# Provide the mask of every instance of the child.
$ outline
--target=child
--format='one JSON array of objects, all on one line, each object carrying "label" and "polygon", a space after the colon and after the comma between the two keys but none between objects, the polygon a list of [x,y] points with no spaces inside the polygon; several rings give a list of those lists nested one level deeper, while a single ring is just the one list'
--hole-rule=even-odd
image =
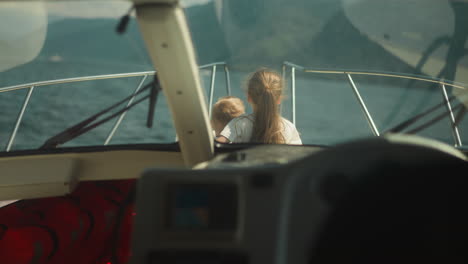
[{"label": "child", "polygon": [[244,114],[245,112],[245,108],[243,103],[241,99],[231,96],[226,96],[218,99],[218,101],[213,105],[212,112],[212,116],[211,123],[213,128],[215,132],[216,137],[218,137],[220,133],[224,128],[231,120]]},{"label": "child", "polygon": [[248,81],[247,90],[248,101],[251,105],[253,110],[253,114],[247,115],[243,115],[234,119],[221,131],[220,136],[215,140],[226,143],[228,142],[241,143],[248,142],[274,144],[302,144],[299,134],[294,124],[282,117],[279,112],[279,105],[282,99],[284,84],[281,75],[271,70],[265,69],[260,69],[251,75]]}]

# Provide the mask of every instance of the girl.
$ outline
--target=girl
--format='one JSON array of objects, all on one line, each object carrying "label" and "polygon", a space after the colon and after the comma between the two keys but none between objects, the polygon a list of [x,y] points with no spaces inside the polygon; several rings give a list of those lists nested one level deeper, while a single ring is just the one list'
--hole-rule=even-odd
[{"label": "girl", "polygon": [[217,138],[217,141],[225,143],[231,142],[236,143],[246,143],[244,142],[275,144],[302,144],[299,134],[294,125],[279,114],[279,105],[281,102],[284,86],[284,82],[279,74],[271,70],[265,69],[260,69],[252,74],[247,83],[247,89],[248,101],[251,105],[253,110],[253,114],[240,116],[230,121]]}]

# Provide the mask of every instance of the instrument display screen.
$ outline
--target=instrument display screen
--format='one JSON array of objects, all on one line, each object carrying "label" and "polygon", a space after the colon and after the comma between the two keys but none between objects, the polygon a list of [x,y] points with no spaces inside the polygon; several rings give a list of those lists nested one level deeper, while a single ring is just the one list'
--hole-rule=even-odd
[{"label": "instrument display screen", "polygon": [[175,184],[168,184],[166,202],[166,228],[175,231],[203,230],[212,231],[233,231],[237,228],[238,200],[238,186],[232,183],[215,183],[211,184],[199,183],[177,183]]}]

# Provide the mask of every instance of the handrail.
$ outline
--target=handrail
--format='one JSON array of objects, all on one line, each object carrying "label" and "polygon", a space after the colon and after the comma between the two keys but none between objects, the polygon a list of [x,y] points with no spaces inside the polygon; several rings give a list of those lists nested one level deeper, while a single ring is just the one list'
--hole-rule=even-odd
[{"label": "handrail", "polygon": [[305,67],[294,64],[286,61],[284,64],[285,66],[294,67],[303,71],[303,72],[310,73],[335,74],[341,74],[362,75],[388,77],[407,79],[429,82],[447,85],[452,87],[464,89],[468,89],[468,87],[459,83],[454,82],[446,80],[436,78],[428,76],[426,77],[408,74],[391,72],[377,71],[359,71],[343,69],[327,70],[329,69],[306,69]]},{"label": "handrail", "polygon": [[386,73],[371,72],[361,71],[335,71],[315,70],[306,70],[303,72],[314,73],[320,73],[343,74],[363,75],[374,76],[389,77],[396,78],[409,79],[414,80],[434,83],[448,85],[457,88],[464,89],[468,89],[465,86],[444,80],[427,77],[423,78],[424,77],[417,77],[409,75],[400,74]]},{"label": "handrail", "polygon": [[[291,73],[292,99],[295,103],[295,70],[297,69],[305,73],[332,74],[342,74],[347,76],[351,87],[353,90],[364,114],[374,135],[379,136],[380,134],[366,105],[360,94],[358,89],[351,76],[356,75],[376,76],[385,77],[406,79],[439,84],[442,90],[442,94],[446,104],[446,106],[450,114],[452,129],[454,140],[454,146],[458,147],[462,146],[461,138],[457,126],[454,121],[454,116],[450,102],[446,101],[448,100],[447,92],[445,86],[450,86],[461,89],[468,89],[465,85],[454,82],[431,77],[425,77],[401,73],[372,71],[361,71],[341,69],[336,69],[332,70],[326,69],[308,69],[305,67],[295,64],[291,62],[285,61],[282,66],[282,74],[284,79],[286,76],[286,67],[291,67]],[[295,125],[295,106],[292,107],[293,122]]]},{"label": "handrail", "polygon": [[223,65],[223,66],[228,64],[225,62],[216,62],[212,63],[206,64],[199,66],[199,69],[203,69],[208,68],[215,66]]},{"label": "handrail", "polygon": [[47,86],[56,84],[60,84],[78,82],[109,79],[116,79],[121,78],[136,77],[155,74],[156,71],[145,71],[143,72],[122,73],[116,74],[98,75],[81,77],[77,77],[61,79],[52,80],[35,82],[30,83],[11,86],[0,88],[0,93],[5,92],[21,89],[29,88],[32,86],[38,87],[43,86]]},{"label": "handrail", "polygon": [[[147,75],[151,75],[156,73],[156,71],[144,71],[142,72],[119,73],[117,74],[95,75],[91,76],[77,77],[51,80],[34,82],[29,83],[10,86],[0,88],[0,93],[5,92],[13,91],[14,90],[30,88],[32,86],[36,87],[53,85],[56,84],[62,84],[67,83],[88,81],[110,79],[126,78],[133,77],[137,77]],[[204,69],[212,67],[218,65],[223,65],[227,68],[227,63],[223,62],[216,62],[199,66],[199,69]]]},{"label": "handrail", "polygon": [[[5,149],[6,152],[10,151],[13,144],[20,125],[34,89],[43,86],[48,86],[52,85],[99,80],[138,77],[143,77],[139,83],[135,91],[137,91],[143,84],[147,77],[156,73],[156,71],[145,71],[141,72],[121,73],[115,74],[97,75],[89,76],[68,78],[51,80],[34,82],[4,87],[0,89],[0,93],[24,89],[30,89],[25,99],[17,119],[16,119],[14,128],[11,134]],[[216,73],[216,66],[222,65],[225,72],[226,80],[226,89],[229,96],[231,94],[230,85],[230,78],[228,66],[225,62],[216,62],[199,66],[199,69],[204,69],[211,68],[212,72],[212,81],[210,87],[210,95],[209,102],[212,102],[215,85],[214,84],[214,80]],[[106,139],[104,145],[110,144],[109,143],[124,117],[125,117],[126,111],[120,115]],[[129,101],[130,104],[134,97],[133,97]]]}]

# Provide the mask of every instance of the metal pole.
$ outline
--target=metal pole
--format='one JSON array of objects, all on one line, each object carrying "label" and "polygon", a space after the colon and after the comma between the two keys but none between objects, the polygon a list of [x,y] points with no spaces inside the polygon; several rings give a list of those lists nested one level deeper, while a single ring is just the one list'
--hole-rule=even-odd
[{"label": "metal pole", "polygon": [[211,118],[211,111],[213,98],[214,90],[215,81],[216,69],[216,65],[213,65],[212,67],[212,71],[210,87],[209,103],[208,108],[209,106],[209,115]]},{"label": "metal pole", "polygon": [[291,70],[291,83],[292,91],[291,89],[292,97],[292,122],[295,126],[296,122],[296,102],[295,93],[296,95],[295,86],[295,67],[292,67]]},{"label": "metal pole", "polygon": [[[286,66],[283,62],[282,69],[282,77],[283,85],[286,86]],[[279,111],[282,116],[283,114],[283,108],[281,103],[279,106]]]},{"label": "metal pole", "polygon": [[282,66],[282,77],[283,81],[285,81],[286,75],[286,66],[284,63]]},{"label": "metal pole", "polygon": [[226,80],[226,85],[227,93],[230,97],[231,93],[230,78],[230,73],[227,65],[224,65],[225,76]]},{"label": "metal pole", "polygon": [[[111,140],[117,129],[120,125],[127,112],[127,110],[120,115],[118,119],[115,123],[112,129],[106,139],[104,143],[104,145],[108,145]],[[136,88],[133,93],[133,95],[129,100],[127,104],[127,107],[131,104],[135,98],[137,92],[140,90],[144,83],[147,77],[147,75],[144,75],[142,79]]]},{"label": "metal pole", "polygon": [[448,97],[447,91],[444,83],[441,84],[442,91],[446,106],[447,109],[450,113],[450,118],[452,126],[451,125],[455,144],[453,145],[458,146],[462,146],[461,138],[459,132],[458,127],[455,122],[455,117],[453,113],[452,108],[450,101]]},{"label": "metal pole", "polygon": [[31,86],[25,98],[23,105],[16,121],[16,123],[11,135],[8,143],[6,148],[6,152],[9,152],[13,144],[19,127],[23,117],[25,111],[29,102],[31,96],[34,89],[34,86]]},{"label": "metal pole", "polygon": [[368,110],[356,86],[350,74],[348,73],[346,73],[347,76],[350,84],[354,92],[357,99],[360,104],[363,111],[370,127],[375,136],[380,136],[380,134]]}]

